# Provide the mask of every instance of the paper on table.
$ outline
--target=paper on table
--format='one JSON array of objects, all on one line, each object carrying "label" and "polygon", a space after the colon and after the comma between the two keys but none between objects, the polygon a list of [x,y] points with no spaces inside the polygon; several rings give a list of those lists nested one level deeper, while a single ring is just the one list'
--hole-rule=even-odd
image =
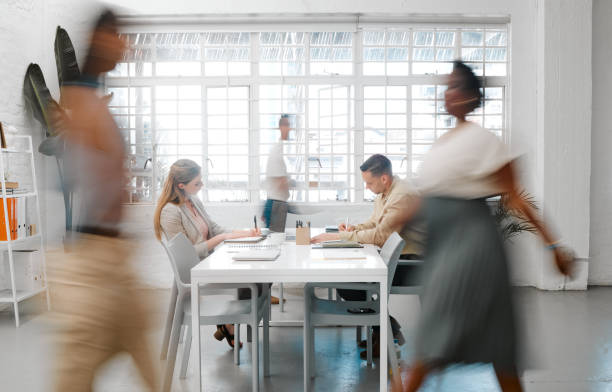
[{"label": "paper on table", "polygon": [[280,249],[266,249],[264,250],[251,250],[239,253],[233,256],[232,255],[232,259],[236,261],[272,261],[276,259],[280,254]]}]

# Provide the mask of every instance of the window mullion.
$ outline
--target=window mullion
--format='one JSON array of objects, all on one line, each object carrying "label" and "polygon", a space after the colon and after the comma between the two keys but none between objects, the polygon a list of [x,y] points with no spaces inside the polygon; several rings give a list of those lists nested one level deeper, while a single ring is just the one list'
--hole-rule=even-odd
[{"label": "window mullion", "polygon": [[203,33],[200,40],[201,62],[201,80],[199,84],[201,89],[201,111],[202,115],[201,119],[202,129],[202,144],[201,148],[202,158],[202,176],[204,180],[205,188],[205,192],[203,192],[203,196],[204,202],[209,201],[208,191],[209,189],[209,173],[208,142],[208,109],[207,107],[208,97],[206,85],[203,81],[205,73],[205,59],[204,61],[205,45]]},{"label": "window mullion", "polygon": [[259,83],[255,81],[259,75],[259,33],[251,33],[251,74],[254,78],[253,82],[249,84],[249,96],[250,100],[249,105],[249,163],[250,167],[249,174],[249,200],[254,203],[260,200],[260,143],[260,135],[258,123],[259,113]]},{"label": "window mullion", "polygon": [[[303,131],[304,137],[304,187],[304,202],[310,202],[310,165],[309,156],[310,152],[309,146],[308,131],[310,128],[309,118],[311,99],[308,86],[311,84],[309,83],[303,85],[304,91],[304,106],[304,127]],[[305,55],[306,63],[305,67],[306,75],[309,79],[311,77],[310,72],[311,57],[310,48],[311,33],[305,33]],[[320,174],[319,176],[319,185],[320,183]],[[297,116],[296,118],[296,126],[297,124]]]},{"label": "window mullion", "polygon": [[353,171],[355,186],[355,202],[364,200],[364,192],[363,181],[361,177],[361,173],[359,168],[364,159],[364,95],[363,72],[363,42],[362,31],[357,31],[354,36],[353,46],[354,50],[355,61],[359,66],[355,67],[355,109],[354,113],[355,117],[353,130],[354,134],[354,148]]}]

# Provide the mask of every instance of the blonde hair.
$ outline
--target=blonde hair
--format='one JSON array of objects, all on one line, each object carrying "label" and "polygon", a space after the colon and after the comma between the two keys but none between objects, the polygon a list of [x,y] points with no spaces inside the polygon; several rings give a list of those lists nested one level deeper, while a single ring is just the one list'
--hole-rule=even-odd
[{"label": "blonde hair", "polygon": [[187,159],[180,159],[171,166],[158,200],[154,216],[154,228],[156,238],[161,241],[162,230],[160,221],[161,217],[161,213],[166,204],[171,203],[178,205],[183,204],[187,198],[184,190],[179,188],[179,184],[186,184],[190,182],[201,173],[201,167],[194,161]]}]

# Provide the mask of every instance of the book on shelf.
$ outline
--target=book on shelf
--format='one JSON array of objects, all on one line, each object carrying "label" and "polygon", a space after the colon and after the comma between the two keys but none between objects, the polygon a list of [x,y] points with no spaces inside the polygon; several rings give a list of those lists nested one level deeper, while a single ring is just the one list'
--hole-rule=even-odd
[{"label": "book on shelf", "polygon": [[6,181],[5,181],[4,185],[6,189],[7,190],[11,189],[15,189],[19,188],[19,184],[18,182]]},{"label": "book on shelf", "polygon": [[6,194],[8,195],[25,194],[29,192],[29,190],[24,188],[7,188],[9,189],[5,189]]}]

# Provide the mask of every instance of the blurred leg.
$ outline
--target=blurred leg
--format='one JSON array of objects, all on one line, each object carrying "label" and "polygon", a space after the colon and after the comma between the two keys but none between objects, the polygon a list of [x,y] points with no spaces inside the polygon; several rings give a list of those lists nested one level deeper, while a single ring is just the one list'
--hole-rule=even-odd
[{"label": "blurred leg", "polygon": [[56,381],[55,388],[56,392],[88,391],[92,390],[95,373],[98,367],[112,355],[112,350],[108,347],[109,331],[94,328],[81,320],[72,320],[70,326],[62,330],[58,342],[58,356],[55,362]]},{"label": "blurred leg", "polygon": [[523,390],[518,373],[514,370],[504,370],[494,366],[495,371],[498,382],[502,391],[505,392],[522,392]]},{"label": "blurred leg", "polygon": [[404,392],[414,392],[418,391],[430,370],[423,364],[417,361],[405,372],[409,374],[408,375],[405,387],[404,388]]},{"label": "blurred leg", "polygon": [[175,282],[173,282],[169,304],[169,308],[166,320],[163,339],[162,341],[161,358],[163,360],[165,360],[167,355],[168,345],[170,337],[170,332],[172,325],[174,314],[174,308],[176,304],[176,301],[178,293],[177,287]]}]

